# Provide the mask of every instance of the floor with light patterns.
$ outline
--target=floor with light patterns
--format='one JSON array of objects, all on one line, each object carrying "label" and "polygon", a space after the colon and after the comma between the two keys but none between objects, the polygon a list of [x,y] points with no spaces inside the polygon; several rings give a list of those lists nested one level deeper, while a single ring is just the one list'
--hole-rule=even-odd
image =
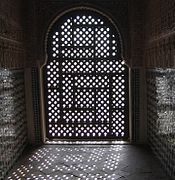
[{"label": "floor with light patterns", "polygon": [[149,148],[141,146],[128,145],[124,145],[119,145],[44,145],[40,147],[33,149],[27,149],[22,156],[15,166],[8,175],[7,180],[70,180],[113,180],[170,180],[162,168],[159,162],[152,153]]}]

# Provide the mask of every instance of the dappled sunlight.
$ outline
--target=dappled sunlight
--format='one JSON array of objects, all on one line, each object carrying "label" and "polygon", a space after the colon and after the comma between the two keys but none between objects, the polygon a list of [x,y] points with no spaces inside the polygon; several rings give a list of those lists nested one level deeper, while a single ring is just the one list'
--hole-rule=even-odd
[{"label": "dappled sunlight", "polygon": [[117,173],[118,164],[120,160],[120,156],[122,149],[122,145],[111,145],[106,147],[95,147],[91,146],[83,147],[60,147],[56,146],[52,147],[51,146],[47,147],[42,147],[37,150],[33,153],[13,172],[11,174],[8,178],[8,180],[21,180],[25,178],[26,180],[33,179],[39,180],[41,179],[46,180],[63,179],[61,180],[70,179],[96,179],[100,178],[107,179],[115,179],[119,176]]}]

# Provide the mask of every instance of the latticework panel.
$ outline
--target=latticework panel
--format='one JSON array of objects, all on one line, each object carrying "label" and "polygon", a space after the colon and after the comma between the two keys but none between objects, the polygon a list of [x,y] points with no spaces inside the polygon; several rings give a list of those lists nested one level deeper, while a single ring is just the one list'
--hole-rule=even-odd
[{"label": "latticework panel", "polygon": [[48,40],[48,61],[44,69],[45,79],[45,90],[47,130],[47,137],[51,139],[59,138],[84,139],[88,138],[95,139],[104,139],[109,138],[128,139],[128,69],[121,57],[121,46],[118,33],[112,24],[108,19],[94,12],[81,10],[69,13],[64,16],[57,21],[50,32]]}]

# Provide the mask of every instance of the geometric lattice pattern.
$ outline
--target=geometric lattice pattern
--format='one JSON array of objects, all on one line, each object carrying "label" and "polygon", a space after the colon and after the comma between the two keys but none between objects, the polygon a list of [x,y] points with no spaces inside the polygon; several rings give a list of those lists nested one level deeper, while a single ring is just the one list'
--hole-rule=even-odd
[{"label": "geometric lattice pattern", "polygon": [[115,138],[124,139],[128,138],[128,69],[121,57],[121,47],[118,33],[108,19],[94,12],[81,10],[81,11],[71,12],[56,22],[50,32],[48,42],[48,61],[45,67],[45,77],[46,83],[45,87],[46,93],[46,101],[47,137],[51,139],[60,138],[69,138],[73,139],[84,138],[98,139]]}]

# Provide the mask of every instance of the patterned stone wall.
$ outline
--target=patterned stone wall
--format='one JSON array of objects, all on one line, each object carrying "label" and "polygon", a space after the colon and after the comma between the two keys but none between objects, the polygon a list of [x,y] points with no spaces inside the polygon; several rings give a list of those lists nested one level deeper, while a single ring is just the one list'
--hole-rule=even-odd
[{"label": "patterned stone wall", "polygon": [[9,0],[1,0],[0,3],[0,179],[3,179],[22,152],[27,143],[27,138],[26,115],[25,102],[24,71],[24,67],[26,63],[26,59],[25,32],[25,6],[23,0],[17,0],[13,1]]},{"label": "patterned stone wall", "polygon": [[23,70],[12,70],[0,68],[0,179],[4,179],[9,170],[17,159],[21,154],[27,143],[26,111],[25,109],[24,78],[24,74]]},{"label": "patterned stone wall", "polygon": [[148,68],[147,73],[147,109],[148,131],[148,137],[149,143],[151,147],[171,177],[175,180],[175,133],[175,101],[174,97],[175,87],[175,70],[173,69],[175,65],[175,0],[153,0],[147,0],[145,7],[145,30],[144,53],[144,66]]},{"label": "patterned stone wall", "polygon": [[149,143],[152,149],[157,156],[158,157],[168,173],[174,180],[175,178],[175,160],[174,162],[175,156],[175,69],[158,69],[156,70],[148,70],[147,73],[147,109],[148,131],[148,137]]},{"label": "patterned stone wall", "polygon": [[144,57],[144,61],[145,67],[151,68],[158,67],[174,67],[175,63],[175,1],[173,0],[157,0],[151,1],[153,0],[147,0],[146,3],[145,22],[145,38]]}]

